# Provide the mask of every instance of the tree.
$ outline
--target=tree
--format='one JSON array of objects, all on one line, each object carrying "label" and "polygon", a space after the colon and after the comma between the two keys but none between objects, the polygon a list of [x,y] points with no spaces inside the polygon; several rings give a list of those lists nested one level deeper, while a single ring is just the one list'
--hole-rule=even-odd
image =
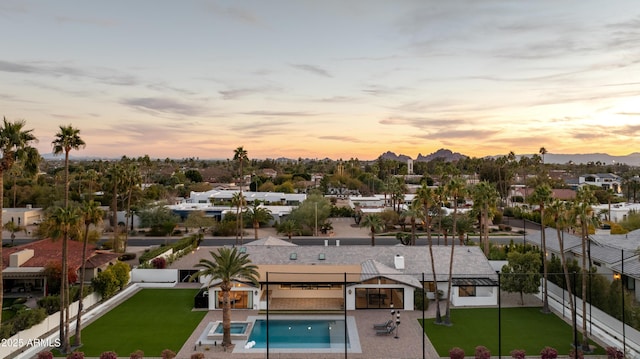
[{"label": "tree", "polygon": [[524,305],[524,294],[538,293],[538,289],[540,280],[540,275],[539,271],[541,259],[539,254],[533,251],[523,253],[516,251],[511,251],[508,255],[508,263],[502,267],[501,284],[501,288],[509,293],[516,292],[520,293],[521,300],[521,304]]},{"label": "tree", "polygon": [[307,199],[291,212],[288,218],[303,226],[303,229],[315,234],[317,226],[324,222],[328,219],[331,212],[331,202],[320,193],[316,192],[312,192],[307,197]]},{"label": "tree", "polygon": [[[463,198],[466,193],[466,186],[464,181],[459,176],[449,181],[446,186],[446,192],[452,197],[454,205],[454,210],[452,215],[453,221],[453,231],[454,235],[457,234],[457,221],[458,203],[458,199]],[[451,324],[450,311],[452,282],[453,276],[453,266],[455,243],[455,239],[452,239],[449,267],[449,276],[447,293],[448,299],[446,305],[446,309],[444,321],[444,324],[449,325]]]},{"label": "tree", "polygon": [[252,221],[254,230],[254,239],[258,240],[258,230],[260,226],[260,223],[267,223],[271,218],[272,220],[272,215],[271,210],[263,206],[261,208],[261,201],[255,199],[251,207],[249,207],[247,213],[250,220]]},{"label": "tree", "polygon": [[[68,266],[64,256],[65,246],[65,240],[68,240],[72,232],[76,232],[76,236],[80,229],[81,217],[77,209],[73,207],[64,208],[62,207],[56,207],[48,220],[52,231],[49,236],[53,239],[62,239],[63,250],[62,263],[62,278],[68,277]],[[68,352],[70,348],[69,323],[69,315],[68,310],[69,302],[68,283],[61,281],[60,304],[60,336],[62,344],[61,349],[64,353]]]},{"label": "tree", "polygon": [[371,237],[371,246],[375,246],[375,233],[379,232],[383,230],[385,226],[383,221],[379,214],[375,213],[371,213],[366,215],[361,222],[359,226],[369,228]]},{"label": "tree", "polygon": [[113,163],[108,167],[105,175],[106,185],[111,191],[111,219],[110,223],[113,233],[113,249],[117,248],[119,237],[118,229],[119,229],[117,217],[118,211],[118,194],[123,182],[123,167],[118,163]]},{"label": "tree", "polygon": [[[581,283],[582,295],[582,312],[586,313],[587,283],[588,271],[591,267],[591,262],[587,268],[587,247],[589,244],[589,228],[594,225],[597,221],[594,215],[594,211],[591,205],[595,203],[596,199],[589,186],[584,186],[579,189],[576,196],[576,200],[573,206],[575,213],[575,217],[580,228],[581,232],[582,263],[581,274],[582,279]],[[589,339],[586,315],[582,316],[583,335],[582,350],[586,352],[590,352]]]},{"label": "tree", "polygon": [[194,211],[190,212],[185,221],[184,224],[186,228],[198,228],[199,232],[198,237],[199,244],[202,239],[204,234],[207,230],[215,227],[218,221],[213,217],[207,217],[204,211]]},{"label": "tree", "polygon": [[480,224],[481,232],[484,237],[480,242],[484,242],[484,250],[485,256],[489,256],[489,238],[488,234],[489,220],[491,216],[491,211],[495,206],[498,197],[498,193],[495,187],[487,181],[482,181],[473,187],[472,192],[472,197],[474,206],[481,214]]},{"label": "tree", "polygon": [[[570,278],[567,260],[564,249],[564,237],[563,233],[564,229],[568,228],[573,221],[570,205],[566,203],[556,199],[549,205],[549,213],[556,227],[556,231],[559,245],[561,264],[562,264],[565,280],[566,288],[568,292],[570,311],[572,314],[572,319],[575,315],[575,307],[572,294],[573,291]],[[572,334],[574,335],[573,342],[576,343],[575,332],[575,326]]]},{"label": "tree", "polygon": [[233,194],[231,201],[231,206],[236,208],[236,245],[238,245],[238,237],[242,238],[242,234],[244,230],[242,224],[242,220],[244,208],[246,204],[246,199],[241,191]]},{"label": "tree", "polygon": [[164,206],[158,206],[143,210],[138,213],[140,220],[140,226],[146,228],[151,228],[151,232],[155,235],[170,236],[178,223],[179,219],[173,212]]},{"label": "tree", "polygon": [[409,243],[411,245],[415,245],[416,237],[416,220],[422,217],[422,208],[423,210],[422,204],[418,201],[414,200],[408,207],[401,212],[400,217],[401,219],[406,220],[406,218],[409,218],[411,226],[411,235]]},{"label": "tree", "polygon": [[433,243],[431,231],[431,223],[430,208],[436,201],[436,193],[424,183],[417,191],[415,200],[422,204],[423,208],[422,213],[424,216],[423,225],[427,234],[427,239],[429,248],[431,269],[432,269],[434,290],[434,297],[436,308],[436,318],[435,323],[441,325],[442,321],[439,303],[439,298],[437,284],[437,276],[435,266],[435,261],[433,253]]},{"label": "tree", "polygon": [[252,264],[247,253],[241,253],[235,248],[227,248],[223,247],[215,251],[210,252],[212,259],[202,259],[194,266],[201,269],[191,276],[191,280],[201,277],[208,277],[208,286],[210,289],[215,281],[220,281],[219,285],[222,293],[223,311],[223,335],[222,346],[227,347],[231,345],[231,314],[230,293],[233,286],[233,281],[248,281],[257,286],[259,285],[258,281],[259,275],[256,265]]},{"label": "tree", "polygon": [[[31,143],[36,142],[36,138],[32,133],[33,130],[24,130],[25,122],[21,121],[10,122],[3,118],[3,123],[0,129],[0,149],[2,156],[0,159],[0,224],[4,223],[2,219],[2,214],[4,206],[4,173],[10,170],[18,159],[24,159],[27,161],[32,161],[32,156],[38,152],[32,150]],[[4,289],[2,272],[0,270],[0,307],[2,307]],[[2,258],[2,231],[0,231],[0,258]],[[0,323],[2,319],[2,315],[0,310]]]},{"label": "tree", "polygon": [[281,233],[286,235],[288,237],[289,241],[291,241],[293,235],[297,235],[301,232],[301,228],[299,224],[294,221],[289,219],[290,220],[286,220],[277,226],[277,233]]},{"label": "tree", "polygon": [[[244,178],[243,171],[243,165],[245,161],[248,161],[248,152],[241,146],[234,150],[234,155],[233,160],[238,162],[239,166],[240,193],[240,197],[244,198],[242,193],[243,191]],[[242,215],[237,216],[240,238],[241,244],[243,240],[243,220]]]},{"label": "tree", "polygon": [[8,222],[4,224],[3,229],[11,233],[11,246],[15,245],[14,244],[14,242],[16,235],[14,234],[21,231],[25,231],[25,235],[27,233],[26,228],[25,226],[18,225],[18,224],[12,221],[8,221]]},{"label": "tree", "polygon": [[133,163],[129,163],[128,165],[124,167],[122,183],[126,192],[126,198],[127,202],[126,207],[126,213],[125,232],[124,241],[123,252],[126,252],[128,241],[129,226],[130,220],[133,228],[133,214],[131,211],[131,202],[133,195],[134,189],[139,188],[142,182],[142,177],[138,166]]},{"label": "tree", "polygon": [[84,225],[82,258],[82,265],[80,275],[80,286],[79,290],[80,294],[78,306],[78,314],[76,318],[75,338],[74,345],[76,348],[82,345],[81,337],[81,315],[83,308],[84,287],[85,279],[87,245],[89,240],[89,230],[91,225],[97,226],[98,224],[102,223],[104,215],[104,211],[99,207],[99,203],[92,200],[84,203],[81,209],[82,221]]},{"label": "tree", "polygon": [[546,256],[546,239],[545,222],[547,218],[545,211],[546,206],[552,201],[552,190],[546,183],[541,185],[537,186],[532,194],[528,199],[529,203],[536,204],[539,206],[541,222],[541,249],[543,260],[542,259],[543,269],[543,307],[542,311],[545,313],[551,313],[548,302],[548,268]]}]

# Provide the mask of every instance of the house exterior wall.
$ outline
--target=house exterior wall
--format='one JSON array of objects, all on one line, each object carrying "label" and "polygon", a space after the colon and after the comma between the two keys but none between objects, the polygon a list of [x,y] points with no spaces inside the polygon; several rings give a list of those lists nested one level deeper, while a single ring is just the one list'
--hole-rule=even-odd
[{"label": "house exterior wall", "polygon": [[459,296],[458,287],[452,287],[452,304],[457,307],[474,306],[488,306],[497,305],[497,287],[475,287],[476,292],[476,296],[468,297],[463,297]]}]

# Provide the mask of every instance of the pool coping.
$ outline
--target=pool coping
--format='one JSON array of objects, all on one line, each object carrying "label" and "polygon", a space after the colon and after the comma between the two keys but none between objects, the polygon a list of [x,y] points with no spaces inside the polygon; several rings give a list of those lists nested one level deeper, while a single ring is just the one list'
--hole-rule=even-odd
[{"label": "pool coping", "polygon": [[[346,324],[349,337],[349,346],[346,353],[362,353],[361,345],[356,321],[354,316],[347,316]],[[269,353],[333,353],[345,353],[345,349],[342,345],[340,348],[269,348]],[[321,320],[344,320],[346,317],[339,315],[330,315],[312,314],[310,315],[269,315],[269,319],[288,319],[293,320],[298,319]],[[237,339],[231,338],[234,345],[233,353],[244,354],[263,354],[267,352],[267,348],[245,348],[249,335],[244,339]],[[201,344],[215,344],[212,340],[207,339],[207,334],[216,322],[212,322],[208,324],[200,338]],[[255,320],[260,319],[266,319],[266,315],[249,315],[246,320],[240,322],[249,322],[252,329],[255,324]]]}]

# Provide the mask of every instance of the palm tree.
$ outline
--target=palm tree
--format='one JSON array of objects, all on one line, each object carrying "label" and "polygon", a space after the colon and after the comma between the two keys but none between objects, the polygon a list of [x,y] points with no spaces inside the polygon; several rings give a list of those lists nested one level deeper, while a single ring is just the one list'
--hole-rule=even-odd
[{"label": "palm tree", "polygon": [[[31,151],[31,143],[37,141],[36,137],[32,134],[32,130],[24,130],[25,122],[21,121],[10,122],[3,118],[3,122],[0,128],[0,149],[2,156],[0,159],[0,224],[4,223],[2,219],[2,212],[4,201],[4,173],[10,170],[18,159],[24,158],[27,161],[33,161],[32,155],[38,151]],[[0,270],[0,307],[2,307],[4,289],[3,286],[3,277]],[[2,258],[2,231],[0,231],[0,258]],[[2,319],[2,315],[0,312],[0,323]]]},{"label": "palm tree", "polygon": [[[588,271],[591,267],[591,262],[587,268],[587,248],[589,240],[589,227],[595,223],[594,211],[591,205],[596,203],[596,198],[589,186],[584,186],[579,189],[576,196],[576,201],[573,206],[576,215],[576,219],[581,230],[582,264],[581,274],[582,278],[581,284],[582,294],[582,312],[586,314],[587,282]],[[587,327],[587,315],[582,316],[583,336],[582,351],[590,352],[589,339]]]},{"label": "palm tree", "polygon": [[[499,195],[495,187],[487,181],[482,181],[473,187],[472,194],[474,206],[479,210],[481,215],[480,226],[482,234],[480,242],[484,242],[484,250],[485,256],[489,257],[489,240],[488,231],[490,215],[490,210],[495,207],[496,201]],[[481,239],[483,235],[485,239]]]},{"label": "palm tree", "polygon": [[375,246],[375,233],[383,230],[385,226],[384,222],[380,215],[376,213],[372,213],[365,216],[362,220],[360,224],[361,227],[365,227],[369,228],[371,236],[371,246]]},{"label": "palm tree", "polygon": [[11,246],[15,245],[14,244],[14,242],[16,235],[14,234],[21,231],[25,231],[25,235],[27,233],[26,228],[25,226],[19,225],[16,223],[12,221],[8,221],[8,222],[4,224],[3,229],[11,233]]},{"label": "palm tree", "polygon": [[[244,178],[243,173],[243,163],[248,160],[248,152],[241,146],[234,150],[234,155],[233,160],[239,162],[239,169],[240,175],[239,173],[240,185],[240,196],[242,196]],[[243,220],[242,216],[237,217],[238,223],[238,227],[240,230],[240,238],[241,244],[243,239]]]},{"label": "palm tree", "polygon": [[[65,208],[61,207],[55,207],[52,213],[48,220],[50,222],[48,227],[52,231],[49,234],[52,239],[58,239],[62,238],[63,250],[64,253],[65,240],[68,240],[70,236],[77,236],[77,233],[71,233],[79,231],[79,225],[81,221],[81,217],[76,208],[72,207]],[[60,336],[62,344],[61,348],[63,353],[67,353],[70,348],[69,323],[69,317],[68,308],[69,304],[68,291],[69,286],[68,279],[68,266],[65,271],[66,262],[63,253],[63,263],[62,267],[60,301]],[[63,290],[67,292],[63,294]]]},{"label": "palm tree", "polygon": [[233,285],[232,281],[248,281],[258,287],[258,282],[259,274],[257,270],[258,267],[252,263],[247,254],[238,252],[236,248],[227,248],[223,247],[215,251],[210,252],[212,259],[202,259],[194,267],[202,269],[191,276],[191,280],[201,277],[208,277],[208,285],[210,289],[215,281],[220,281],[220,288],[222,292],[223,312],[223,335],[222,346],[227,347],[231,345],[231,316],[230,293]]},{"label": "palm tree", "polygon": [[545,209],[552,199],[552,189],[547,184],[543,184],[536,187],[533,193],[528,199],[530,203],[537,204],[540,210],[541,226],[541,248],[543,259],[542,258],[543,266],[543,307],[542,311],[545,313],[550,313],[548,301],[548,268],[546,256],[546,238],[545,223],[546,217]]},{"label": "palm tree", "polygon": [[[435,324],[441,324],[442,322],[437,284],[437,276],[435,268],[435,261],[433,253],[433,244],[431,232],[431,217],[429,214],[430,207],[436,202],[436,193],[424,183],[417,191],[415,200],[420,202],[423,206],[422,214],[425,216],[423,221],[425,230],[427,234],[428,243],[430,256],[430,260],[433,278],[434,292],[434,297],[436,309],[436,317]],[[440,209],[439,205],[437,209]]]},{"label": "palm tree", "polygon": [[416,219],[422,217],[422,209],[423,211],[422,203],[416,198],[407,208],[403,210],[400,216],[402,220],[409,218],[411,226],[411,236],[410,245],[415,245],[416,237]]},{"label": "palm tree", "polygon": [[[455,235],[458,233],[457,228],[457,219],[458,201],[460,198],[464,198],[466,192],[465,183],[460,177],[455,177],[448,182],[446,186],[446,190],[450,197],[452,197],[454,205],[454,210],[452,215],[453,219],[453,229],[452,233]],[[453,270],[453,265],[455,245],[455,239],[452,239],[449,267],[449,276],[447,293],[448,299],[446,304],[446,308],[444,322],[445,325],[451,325],[450,311]]]},{"label": "palm tree", "polygon": [[235,244],[238,245],[238,237],[243,231],[243,227],[241,227],[242,223],[242,219],[244,208],[246,204],[246,199],[241,192],[237,192],[233,194],[231,201],[231,206],[236,208],[236,237]]},{"label": "palm tree", "polygon": [[544,163],[545,158],[544,157],[547,152],[548,152],[545,147],[541,147],[539,150],[539,154],[541,155],[542,161],[543,166],[545,162]]},{"label": "palm tree", "polygon": [[111,191],[112,198],[111,203],[111,217],[110,226],[112,227],[113,235],[113,241],[112,246],[114,250],[117,248],[119,236],[118,213],[118,193],[123,182],[123,176],[124,168],[117,162],[110,165],[107,170],[105,175],[106,185]]},{"label": "palm tree", "polygon": [[[575,313],[575,309],[572,292],[573,291],[569,274],[567,261],[564,250],[564,237],[563,232],[570,224],[575,222],[572,218],[573,215],[569,205],[566,203],[556,199],[549,206],[549,214],[555,224],[559,247],[561,263],[562,264],[565,280],[566,287],[568,292],[570,311],[573,319]],[[576,343],[575,332],[575,326],[572,334],[574,335],[573,342]]]},{"label": "palm tree", "polygon": [[83,246],[82,255],[82,264],[80,276],[79,298],[78,309],[76,320],[75,339],[74,346],[77,347],[81,346],[81,316],[83,308],[83,295],[85,280],[85,274],[87,247],[89,236],[89,229],[91,225],[96,226],[102,222],[104,215],[104,211],[100,208],[100,204],[91,200],[91,201],[83,203],[82,210],[82,220],[84,223]]},{"label": "palm tree", "polygon": [[300,233],[301,229],[300,225],[296,222],[292,220],[287,220],[283,222],[277,227],[278,234],[279,233],[281,233],[286,234],[290,242],[292,240],[292,236]]},{"label": "palm tree", "polygon": [[272,219],[272,211],[265,207],[260,207],[261,201],[255,200],[252,205],[248,210],[248,214],[253,224],[254,232],[254,237],[257,241],[258,237],[258,231],[261,222],[267,222]]},{"label": "palm tree", "polygon": [[123,251],[126,252],[127,248],[129,230],[129,226],[130,220],[133,228],[133,221],[131,209],[131,202],[133,195],[133,190],[139,187],[142,181],[142,177],[139,168],[134,163],[130,163],[129,165],[124,168],[123,181],[122,181],[127,193],[126,218],[125,229],[124,246]]}]

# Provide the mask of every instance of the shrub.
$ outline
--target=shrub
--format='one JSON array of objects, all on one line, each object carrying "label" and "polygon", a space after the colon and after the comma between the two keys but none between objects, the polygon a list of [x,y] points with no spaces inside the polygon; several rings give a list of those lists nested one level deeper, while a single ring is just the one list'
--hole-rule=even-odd
[{"label": "shrub", "polygon": [[115,352],[111,351],[107,351],[102,353],[101,352],[100,359],[117,359],[117,355]]},{"label": "shrub", "polygon": [[478,359],[489,359],[491,356],[490,351],[484,346],[477,346],[475,349],[475,358]]},{"label": "shrub", "polygon": [[584,359],[584,353],[582,350],[578,349],[577,356],[576,355],[575,349],[571,349],[570,353],[569,354],[569,358],[576,359]]},{"label": "shrub", "polygon": [[53,359],[53,353],[50,351],[46,350],[46,351],[39,352],[37,356],[37,359]]},{"label": "shrub", "polygon": [[43,308],[49,316],[50,315],[56,313],[60,308],[60,299],[59,295],[50,295],[41,298],[37,300],[37,304],[39,308]]},{"label": "shrub", "polygon": [[130,269],[129,265],[123,262],[118,262],[107,269],[112,271],[118,284],[120,290],[124,288],[128,284],[130,276]]},{"label": "shrub", "polygon": [[428,309],[429,301],[426,295],[426,291],[421,288],[419,288],[414,291],[414,309],[417,310],[426,310]]},{"label": "shrub", "polygon": [[103,300],[112,297],[116,292],[118,288],[118,281],[115,276],[113,272],[109,270],[106,270],[101,272],[92,280],[92,284],[96,292],[102,295]]},{"label": "shrub", "polygon": [[458,347],[454,347],[449,351],[449,355],[451,359],[464,359],[465,354],[463,349],[462,349]]},{"label": "shrub", "polygon": [[75,351],[73,352],[67,356],[67,359],[84,359],[84,352],[81,352]]},{"label": "shrub", "polygon": [[153,268],[158,269],[165,269],[167,265],[167,262],[165,258],[163,257],[157,257],[159,258],[154,258],[151,262]]},{"label": "shrub", "polygon": [[607,356],[608,359],[623,359],[624,357],[624,352],[619,349],[615,347],[610,346],[606,348]]},{"label": "shrub", "polygon": [[177,354],[169,349],[166,349],[162,351],[161,356],[164,359],[171,359],[175,358],[176,355]]},{"label": "shrub", "polygon": [[557,354],[557,350],[551,347],[546,347],[540,352],[541,358],[542,359],[553,359],[557,358],[558,352]]},{"label": "shrub", "polygon": [[191,355],[191,359],[204,359],[204,353],[194,353],[192,354]]},{"label": "shrub", "polygon": [[18,332],[29,328],[43,321],[47,316],[45,310],[41,308],[35,309],[24,309],[20,310],[12,320],[13,326],[14,334]]},{"label": "shrub", "polygon": [[526,354],[525,350],[519,349],[517,349],[512,351],[511,350],[510,355],[515,359],[524,359],[526,355]]},{"label": "shrub", "polygon": [[130,359],[142,359],[144,356],[144,352],[141,350],[136,350],[136,351],[130,354]]}]

